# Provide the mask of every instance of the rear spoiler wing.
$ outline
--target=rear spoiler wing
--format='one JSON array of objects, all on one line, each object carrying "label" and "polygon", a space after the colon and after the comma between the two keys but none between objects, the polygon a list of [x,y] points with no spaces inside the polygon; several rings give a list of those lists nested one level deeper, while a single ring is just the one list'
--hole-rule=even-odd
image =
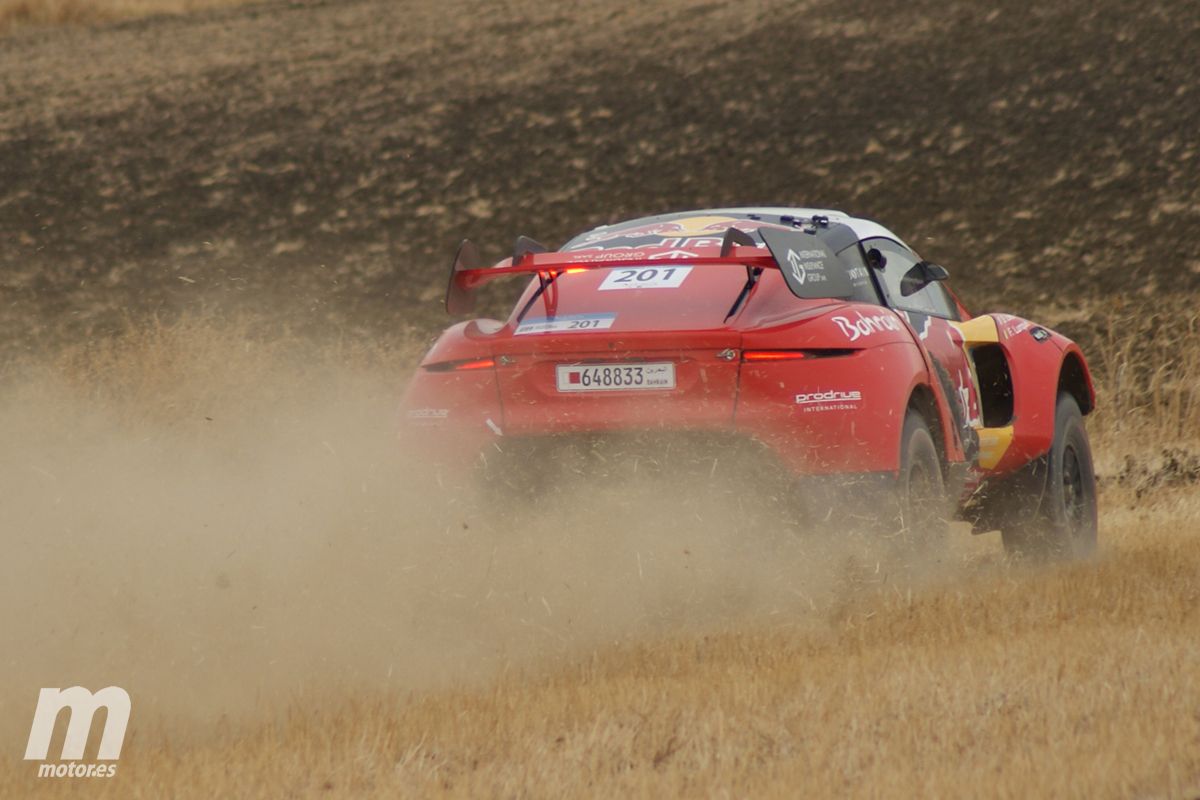
[{"label": "rear spoiler wing", "polygon": [[452,316],[474,312],[476,289],[492,280],[515,275],[537,275],[544,286],[564,273],[603,268],[642,266],[652,263],[669,263],[675,265],[740,265],[750,272],[769,268],[780,269],[793,295],[808,299],[850,296],[855,278],[827,243],[829,228],[797,231],[758,229],[766,247],[758,246],[748,233],[732,227],[726,231],[720,247],[696,247],[681,255],[655,258],[653,253],[640,254],[626,250],[550,251],[527,236],[518,237],[513,256],[492,267],[483,267],[477,248],[467,239],[460,244],[451,269],[445,300],[446,309]]}]

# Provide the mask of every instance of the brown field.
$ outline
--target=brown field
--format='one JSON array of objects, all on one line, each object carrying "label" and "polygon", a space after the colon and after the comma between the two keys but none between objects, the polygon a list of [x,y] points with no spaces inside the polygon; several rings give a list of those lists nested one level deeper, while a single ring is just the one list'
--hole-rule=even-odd
[{"label": "brown field", "polygon": [[22,27],[60,25],[84,25],[154,15],[177,14],[226,5],[244,4],[245,0],[0,0],[0,36]]},{"label": "brown field", "polygon": [[[721,796],[1200,796],[1200,160],[1193,47],[1200,15],[1184,0],[1135,11],[1113,0],[1050,4],[868,0],[718,4],[694,0],[581,4],[287,0],[131,20],[133,0],[109,6],[1,2],[0,180],[0,603],[0,797]],[[483,514],[484,498],[445,490],[395,445],[393,412],[407,373],[438,327],[446,257],[464,234],[498,257],[518,232],[553,243],[605,219],[674,208],[766,202],[827,204],[884,220],[949,269],[971,308],[1024,313],[1078,338],[1091,358],[1101,398],[1090,424],[1101,480],[1101,550],[1094,562],[1043,567],[1007,562],[996,534],[956,536],[946,554],[901,569],[882,544],[854,531],[832,538],[778,524],[748,501],[738,508],[696,486],[604,487],[583,506],[568,493]],[[134,715],[115,779],[40,780],[20,757],[39,686],[127,687]]]}]

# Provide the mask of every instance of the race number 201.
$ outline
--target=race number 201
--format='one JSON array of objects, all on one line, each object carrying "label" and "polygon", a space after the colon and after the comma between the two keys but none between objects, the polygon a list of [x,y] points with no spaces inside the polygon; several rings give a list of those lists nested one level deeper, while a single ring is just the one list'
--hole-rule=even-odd
[{"label": "race number 201", "polygon": [[660,288],[678,288],[693,268],[686,266],[646,266],[642,267],[612,269],[598,289],[605,290]]}]

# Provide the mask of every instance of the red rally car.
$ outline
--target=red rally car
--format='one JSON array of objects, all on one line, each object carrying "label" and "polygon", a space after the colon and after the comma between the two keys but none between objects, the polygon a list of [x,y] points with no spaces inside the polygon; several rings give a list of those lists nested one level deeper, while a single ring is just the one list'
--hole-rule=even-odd
[{"label": "red rally car", "polygon": [[933,527],[951,516],[970,521],[977,532],[1000,529],[1007,550],[1033,556],[1083,557],[1095,548],[1097,532],[1095,475],[1084,421],[1096,400],[1086,360],[1078,345],[1044,326],[1006,314],[970,315],[948,287],[946,269],[922,259],[896,235],[877,223],[832,210],[797,208],[736,208],[673,213],[600,227],[579,235],[554,252],[520,236],[512,257],[484,268],[472,243],[463,242],[453,265],[445,304],[452,315],[472,313],[476,288],[495,278],[518,275],[529,281],[507,320],[473,319],[449,327],[426,354],[402,402],[401,436],[425,447],[443,468],[469,473],[492,454],[585,437],[709,434],[721,441],[749,441],[768,452],[779,470],[801,483],[837,489],[819,494],[832,509],[850,497],[861,507],[864,488],[879,490],[890,504],[874,506],[902,528]]}]

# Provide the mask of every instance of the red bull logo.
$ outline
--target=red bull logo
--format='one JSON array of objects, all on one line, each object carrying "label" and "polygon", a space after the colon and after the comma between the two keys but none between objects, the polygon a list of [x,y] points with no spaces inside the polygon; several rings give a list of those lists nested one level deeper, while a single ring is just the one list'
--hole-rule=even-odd
[{"label": "red bull logo", "polygon": [[[587,236],[575,249],[606,248],[605,242],[611,242],[613,246],[639,250],[648,249],[719,246],[726,230],[731,227],[750,232],[770,223],[762,221],[715,215],[707,215],[650,223],[632,228],[597,231]],[[658,241],[630,245],[630,241],[657,237]]]}]

